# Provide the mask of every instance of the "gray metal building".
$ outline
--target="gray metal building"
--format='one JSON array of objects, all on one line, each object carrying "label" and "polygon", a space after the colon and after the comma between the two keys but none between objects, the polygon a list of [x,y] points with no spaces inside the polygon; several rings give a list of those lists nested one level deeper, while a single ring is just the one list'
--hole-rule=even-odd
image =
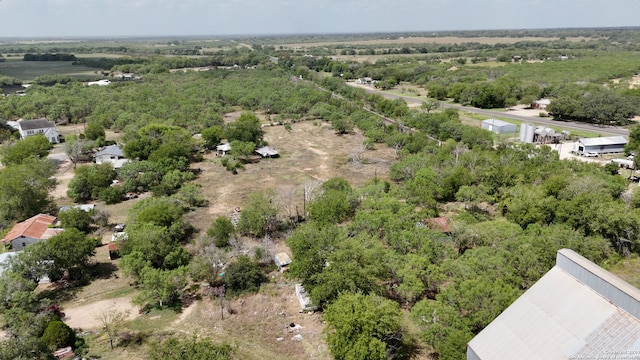
[{"label": "gray metal building", "polygon": [[612,137],[584,138],[580,138],[575,142],[573,151],[578,154],[595,153],[599,154],[618,153],[624,152],[624,147],[628,141],[622,136],[614,136]]},{"label": "gray metal building", "polygon": [[493,132],[497,134],[508,133],[513,133],[513,134],[517,133],[517,125],[496,119],[487,119],[482,121],[482,128]]},{"label": "gray metal building", "polygon": [[[563,249],[557,252],[557,262],[555,266],[483,330],[467,344],[467,360],[542,359],[549,360],[562,359],[640,358],[640,290],[632,286],[571,250]],[[613,357],[613,352],[624,355],[635,354],[630,357]]]}]

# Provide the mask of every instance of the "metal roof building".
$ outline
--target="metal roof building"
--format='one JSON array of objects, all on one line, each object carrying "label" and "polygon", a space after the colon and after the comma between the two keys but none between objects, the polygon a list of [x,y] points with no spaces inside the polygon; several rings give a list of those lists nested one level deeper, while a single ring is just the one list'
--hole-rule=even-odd
[{"label": "metal roof building", "polygon": [[600,154],[611,153],[619,153],[624,152],[624,147],[628,141],[622,136],[614,136],[612,137],[584,138],[581,138],[576,141],[574,145],[574,152],[581,154],[592,152]]},{"label": "metal roof building", "polygon": [[563,249],[558,252],[555,266],[474,338],[467,345],[467,360],[539,359],[585,359],[614,358],[615,354],[636,354],[629,358],[640,357],[640,290],[632,286],[571,250]]},{"label": "metal roof building", "polygon": [[517,133],[517,126],[511,123],[491,118],[493,119],[487,119],[482,121],[482,128],[493,132],[497,134],[508,133]]}]

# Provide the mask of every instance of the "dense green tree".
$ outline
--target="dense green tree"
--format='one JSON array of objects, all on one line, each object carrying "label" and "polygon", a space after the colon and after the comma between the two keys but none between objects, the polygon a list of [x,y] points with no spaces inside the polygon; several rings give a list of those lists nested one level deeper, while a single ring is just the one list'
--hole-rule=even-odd
[{"label": "dense green tree", "polygon": [[98,122],[92,121],[93,122],[88,122],[84,132],[87,139],[93,141],[104,142],[106,138],[105,131],[102,125]]},{"label": "dense green tree", "polygon": [[76,339],[75,332],[67,325],[61,321],[50,321],[47,325],[42,336],[42,338],[47,344],[53,348],[59,348],[69,346],[74,346]]},{"label": "dense green tree", "polygon": [[209,201],[203,197],[202,192],[202,186],[198,184],[191,183],[187,183],[182,185],[178,191],[171,197],[176,200],[182,207],[186,209],[193,209],[196,207],[200,207],[205,206]]},{"label": "dense green tree", "polygon": [[576,111],[580,105],[579,101],[567,96],[563,96],[553,100],[548,106],[546,110],[558,120],[567,120],[571,119]]},{"label": "dense green tree", "polygon": [[0,200],[5,206],[0,207],[0,220],[5,223],[16,220],[21,221],[42,212],[47,212],[51,210],[53,205],[51,197],[49,193],[54,187],[56,182],[53,176],[55,172],[55,168],[50,160],[43,159],[41,160],[29,160],[19,165],[10,166],[0,170]]},{"label": "dense green tree", "polygon": [[544,191],[541,187],[537,187],[529,185],[517,185],[509,190],[503,200],[505,217],[510,220],[520,225],[522,228],[526,228],[529,224],[536,223],[544,224],[552,221],[554,213],[554,206],[556,202],[554,198],[550,196],[545,196]]},{"label": "dense green tree", "polygon": [[473,338],[473,334],[465,322],[459,311],[453,306],[434,300],[422,300],[415,305],[411,311],[411,316],[416,324],[420,327],[422,340],[431,348],[431,351],[437,355],[438,359],[449,360],[461,359],[465,357],[466,351],[466,344]]},{"label": "dense green tree", "polygon": [[341,117],[332,120],[331,123],[333,130],[338,134],[347,134],[352,132],[354,128],[354,124],[347,118]]},{"label": "dense green tree", "polygon": [[316,274],[319,274],[324,269],[329,255],[333,250],[335,245],[346,239],[346,234],[342,229],[334,225],[329,225],[311,221],[301,225],[296,228],[286,241],[287,245],[292,251],[293,261],[289,268],[289,274],[294,277],[299,278],[305,286],[309,285]]},{"label": "dense green tree", "polygon": [[221,141],[225,135],[224,130],[221,126],[215,125],[210,127],[203,130],[201,134],[203,139],[205,140],[205,146],[209,149],[215,149],[217,145],[219,145]]},{"label": "dense green tree", "polygon": [[5,310],[18,307],[31,312],[35,312],[40,305],[34,292],[38,283],[27,278],[22,274],[18,273],[19,269],[9,265],[9,269],[4,271],[0,276],[0,308],[2,313]]},{"label": "dense green tree", "polygon": [[1,161],[6,166],[21,164],[27,159],[34,158],[45,158],[48,154],[52,146],[44,135],[34,135],[4,146],[1,152]]},{"label": "dense green tree", "polygon": [[247,142],[236,140],[230,142],[231,147],[230,154],[235,157],[242,160],[249,157],[253,154],[256,147],[255,143],[251,142]]},{"label": "dense green tree", "polygon": [[149,358],[152,360],[202,360],[206,359],[211,360],[232,360],[234,351],[233,348],[227,344],[216,345],[208,339],[192,337],[194,338],[170,338],[163,341],[156,343],[149,347]]},{"label": "dense green tree", "polygon": [[88,237],[78,229],[72,227],[66,229],[59,234],[54,236],[47,240],[46,245],[46,249],[49,256],[48,259],[53,261],[52,267],[52,272],[60,274],[66,271],[73,275],[76,270],[78,274],[82,274],[86,269],[89,263],[90,258],[95,254],[95,247],[99,244],[99,240]]},{"label": "dense green tree", "polygon": [[[136,279],[139,279],[144,268],[153,266],[150,260],[148,260],[147,254],[146,254],[139,250],[132,250],[127,249],[125,256],[122,257],[120,261],[120,267],[125,275],[131,276]],[[120,253],[123,254],[123,250],[121,248]]]},{"label": "dense green tree", "polygon": [[244,112],[237,120],[227,125],[225,129],[226,138],[231,142],[235,140],[245,142],[250,142],[258,145],[262,139],[262,131],[259,118],[254,113]]},{"label": "dense green tree", "polygon": [[427,208],[434,209],[439,199],[441,198],[443,190],[439,183],[437,174],[430,168],[422,168],[416,172],[415,177],[406,184],[408,194],[411,201],[413,203],[424,206]]},{"label": "dense green tree", "polygon": [[[142,263],[149,262],[153,268],[160,269],[172,269],[187,264],[189,260],[188,253],[180,246],[180,242],[172,236],[167,228],[151,223],[142,223],[133,223],[127,227],[127,241],[123,243],[120,252],[123,256],[123,262],[130,262],[131,273],[137,273],[140,267],[138,265],[142,260]],[[130,256],[134,257],[136,260],[124,260]]]},{"label": "dense green tree", "polygon": [[640,156],[640,125],[634,125],[629,128],[629,137],[628,142],[625,146],[625,152],[630,154],[631,153],[635,153]]},{"label": "dense green tree", "polygon": [[92,219],[90,213],[79,208],[72,208],[59,212],[58,218],[62,223],[63,228],[74,228],[84,233],[89,233],[91,230]]},{"label": "dense green tree", "polygon": [[268,197],[263,193],[257,192],[249,195],[248,201],[240,213],[240,219],[237,228],[239,232],[256,237],[261,237],[276,230],[278,222],[277,221],[277,210]]},{"label": "dense green tree", "polygon": [[170,198],[148,197],[138,202],[130,209],[128,218],[131,223],[147,223],[167,228],[182,223],[182,217],[184,210],[178,203]]},{"label": "dense green tree", "polygon": [[141,292],[135,300],[139,303],[157,303],[159,307],[170,306],[179,300],[187,283],[186,273],[187,267],[181,267],[171,270],[163,270],[150,267],[146,267],[141,270],[140,274],[139,283]]},{"label": "dense green tree", "polygon": [[[47,242],[38,242],[28,246],[20,253],[7,259],[5,269],[9,272],[15,273],[36,284],[47,275],[50,269],[50,262],[42,260],[48,260],[50,257],[46,243]],[[25,300],[24,307],[27,308],[28,301]]]},{"label": "dense green tree", "polygon": [[311,293],[312,302],[322,308],[336,299],[340,293],[346,292],[379,293],[381,289],[381,279],[387,278],[390,274],[390,263],[391,253],[373,238],[362,235],[357,238],[349,238],[337,244],[334,250],[327,255],[327,264],[320,273],[314,274],[308,282],[309,286],[304,288]]},{"label": "dense green tree", "polygon": [[51,352],[46,343],[39,338],[34,336],[35,337],[7,337],[1,340],[0,341],[0,358],[5,359],[25,359],[48,360],[51,358]]},{"label": "dense green tree", "polygon": [[236,260],[229,264],[225,270],[223,279],[225,284],[227,293],[230,295],[238,295],[244,293],[258,292],[261,284],[267,280],[266,276],[262,272],[259,265],[256,261],[245,255],[240,255]]},{"label": "dense green tree", "polygon": [[486,326],[515,300],[521,294],[517,289],[500,278],[476,277],[464,280],[456,287],[451,286],[444,289],[442,293],[437,296],[437,299],[455,307],[460,310],[460,314],[465,314],[466,321],[472,331],[478,332]]},{"label": "dense green tree", "polygon": [[346,293],[339,296],[335,302],[326,308],[324,317],[328,324],[326,331],[329,348],[334,358],[342,360],[351,359],[371,360],[376,359],[383,360],[391,358],[401,359],[408,358],[408,354],[403,353],[403,330],[401,324],[402,314],[397,304],[390,300],[374,295],[350,294]]},{"label": "dense green tree", "polygon": [[70,181],[67,195],[73,200],[77,202],[87,201],[98,198],[101,191],[109,187],[117,176],[111,163],[105,163],[104,164],[94,165],[84,165],[76,168],[74,178]]},{"label": "dense green tree", "polygon": [[353,215],[358,203],[357,195],[346,180],[342,178],[333,178],[322,184],[320,195],[311,202],[308,207],[309,216],[312,220],[324,223],[340,223],[346,220]]},{"label": "dense green tree", "polygon": [[225,216],[220,216],[215,219],[207,231],[208,235],[214,238],[214,242],[215,246],[220,247],[225,247],[229,246],[229,241],[235,232],[235,228],[229,218]]},{"label": "dense green tree", "polygon": [[421,299],[425,296],[433,298],[440,290],[440,286],[446,281],[446,276],[438,266],[431,263],[427,257],[416,254],[408,254],[399,265],[397,272],[398,277],[402,279],[396,291],[409,303],[413,303]]}]

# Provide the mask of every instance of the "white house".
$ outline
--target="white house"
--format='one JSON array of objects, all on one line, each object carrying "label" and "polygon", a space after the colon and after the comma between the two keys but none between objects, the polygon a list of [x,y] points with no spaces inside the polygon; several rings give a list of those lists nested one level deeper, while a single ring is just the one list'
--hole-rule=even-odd
[{"label": "white house", "polygon": [[94,155],[95,163],[98,164],[109,163],[113,164],[115,170],[119,168],[130,160],[125,158],[123,150],[119,146],[115,145],[110,145],[101,150]]},{"label": "white house", "polygon": [[44,118],[38,119],[25,120],[21,119],[15,122],[7,123],[11,126],[18,130],[22,139],[23,139],[29,136],[38,135],[44,135],[48,139],[50,143],[60,143],[60,135],[56,127],[55,123]]}]

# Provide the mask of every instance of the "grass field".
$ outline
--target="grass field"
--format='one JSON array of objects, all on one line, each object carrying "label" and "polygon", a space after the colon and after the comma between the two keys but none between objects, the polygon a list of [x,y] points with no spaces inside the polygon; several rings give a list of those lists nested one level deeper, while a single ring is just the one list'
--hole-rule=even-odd
[{"label": "grass field", "polygon": [[60,62],[50,61],[46,62],[42,61],[33,61],[12,60],[0,63],[0,74],[5,76],[14,77],[24,81],[28,82],[39,76],[53,74],[60,74],[67,75],[75,79],[84,80],[96,78],[98,70],[96,69],[83,66],[74,65],[69,61]]}]

